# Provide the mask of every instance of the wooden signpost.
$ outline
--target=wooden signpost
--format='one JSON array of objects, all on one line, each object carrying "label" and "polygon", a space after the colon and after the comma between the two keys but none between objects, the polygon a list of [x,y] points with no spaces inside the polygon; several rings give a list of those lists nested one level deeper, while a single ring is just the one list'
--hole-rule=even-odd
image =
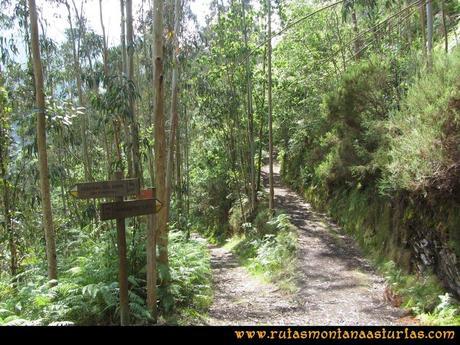
[{"label": "wooden signpost", "polygon": [[103,198],[108,198],[123,197],[133,195],[138,195],[140,192],[140,186],[139,179],[138,178],[134,179],[129,179],[109,181],[95,182],[77,184],[70,192],[73,196],[80,199]]},{"label": "wooden signpost", "polygon": [[116,219],[133,217],[151,214],[155,212],[156,206],[155,199],[147,199],[143,200],[123,201],[108,203],[104,203],[100,205],[100,216],[101,220],[109,220]]},{"label": "wooden signpost", "polygon": [[[111,181],[94,182],[77,184],[69,193],[79,199],[104,198],[115,198],[114,202],[108,203],[102,203],[100,206],[100,216],[101,220],[110,220],[115,219],[117,226],[117,242],[119,262],[120,313],[121,323],[122,326],[129,324],[129,310],[128,287],[126,234],[125,219],[130,217],[134,217],[144,215],[151,215],[158,212],[162,205],[155,198],[155,189],[140,190],[140,181],[138,178],[134,179],[122,179],[122,173],[118,172],[115,176],[115,180]],[[136,196],[139,200],[123,201],[126,196]]]}]

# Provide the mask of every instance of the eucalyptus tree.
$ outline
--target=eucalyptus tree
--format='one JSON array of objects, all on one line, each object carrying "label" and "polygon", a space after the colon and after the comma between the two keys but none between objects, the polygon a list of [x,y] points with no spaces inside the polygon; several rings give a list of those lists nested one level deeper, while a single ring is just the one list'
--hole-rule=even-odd
[{"label": "eucalyptus tree", "polygon": [[51,205],[50,185],[49,180],[48,162],[46,138],[45,96],[44,91],[44,85],[42,64],[41,60],[39,42],[37,13],[35,0],[29,0],[29,7],[31,30],[31,37],[32,53],[35,87],[37,114],[37,140],[39,160],[40,182],[40,186],[42,202],[43,219],[43,223],[45,231],[46,247],[48,266],[48,276],[51,281],[57,279],[57,267],[56,250],[55,235]]},{"label": "eucalyptus tree", "polygon": [[126,75],[128,74],[127,67],[127,63],[128,57],[127,59],[126,38],[126,26],[125,5],[125,0],[120,0],[120,6],[121,18],[120,25],[121,29],[120,34],[121,49],[122,63],[121,74],[125,74]]},{"label": "eucalyptus tree", "polygon": [[[120,0],[121,22],[121,34],[120,38],[121,42],[121,53],[122,61],[120,75],[128,78],[129,71],[129,67],[127,45],[127,27],[126,10],[127,0]],[[125,149],[126,153],[127,165],[127,173],[129,177],[134,175],[133,169],[132,140],[132,136],[129,129],[129,112],[127,117],[121,118],[120,128],[123,130],[126,143]]]},{"label": "eucalyptus tree", "polygon": [[[133,176],[141,178],[141,182],[143,180],[142,176],[141,167],[139,143],[139,132],[137,119],[134,98],[131,98],[129,105],[129,113],[131,129],[131,141],[132,157],[133,169],[132,167]],[[127,76],[129,80],[135,84],[134,79],[134,35],[132,7],[132,0],[126,0],[126,24],[127,44],[128,66],[127,70],[128,72]]]},{"label": "eucalyptus tree", "polygon": [[274,171],[273,166],[274,162],[273,141],[273,112],[272,89],[272,21],[272,13],[271,0],[267,0],[268,6],[268,21],[267,25],[268,33],[267,41],[268,67],[268,116],[269,138],[269,210],[272,215],[274,214],[275,203],[274,194]]},{"label": "eucalyptus tree", "polygon": [[16,275],[18,267],[18,256],[15,231],[14,230],[12,220],[12,207],[10,198],[11,188],[11,183],[9,178],[9,174],[11,135],[11,121],[10,117],[11,113],[11,108],[6,90],[3,86],[3,79],[0,74],[0,183],[3,211],[3,227],[5,231],[5,236],[8,240],[8,245],[10,252],[10,271],[12,276]]},{"label": "eucalyptus tree", "polygon": [[[71,4],[68,0],[60,0],[65,6],[67,10],[67,16],[70,29],[69,34],[72,47],[74,73],[77,86],[78,106],[82,108],[86,105],[84,97],[84,93],[82,79],[81,77],[82,73],[80,58],[81,58],[81,42],[86,29],[83,14],[83,1],[81,4],[80,12],[76,5],[75,0],[71,0]],[[87,129],[88,125],[86,112],[81,117],[81,124],[80,129],[82,144],[82,153],[85,178],[88,181],[92,180],[92,166],[91,159],[89,154]],[[74,28],[74,24],[72,12],[72,8],[73,6],[77,20],[77,28]]]},{"label": "eucalyptus tree", "polygon": [[446,21],[446,15],[445,0],[441,0],[441,18],[443,30],[444,38],[444,45],[445,53],[448,53],[449,49],[449,45],[448,32]]},{"label": "eucalyptus tree", "polygon": [[[179,119],[179,84],[180,82],[179,77],[180,73],[179,58],[180,49],[179,42],[179,38],[181,27],[182,0],[175,0],[174,9],[174,19],[173,40],[173,55],[171,79],[171,96],[170,119],[170,126],[168,144],[168,154],[166,170],[166,189],[168,209],[168,215],[170,206],[173,174],[174,155],[174,151],[179,149],[177,138]],[[179,168],[177,164],[176,169]]]},{"label": "eucalyptus tree", "polygon": [[[252,86],[252,73],[250,60],[248,57],[245,62],[246,74],[247,102],[248,133],[249,153],[248,158],[249,164],[250,186],[250,193],[249,197],[251,204],[251,212],[254,212],[257,200],[257,188],[256,181],[255,164],[254,160],[255,156],[254,129],[253,95]],[[243,28],[243,35],[246,54],[249,54],[248,31],[248,25],[246,13],[247,12],[246,7],[247,5],[246,0],[241,0]]]},{"label": "eucalyptus tree", "polygon": [[[358,21],[357,12],[356,7],[357,9],[357,2],[360,0],[345,0],[342,7],[343,11],[343,13],[344,19],[351,15],[352,25],[353,31],[356,38],[359,34]],[[354,39],[354,53],[356,58],[359,58],[360,53],[361,49],[361,41],[360,39],[356,39],[355,41]]]},{"label": "eucalyptus tree", "polygon": [[154,111],[155,165],[155,181],[157,198],[164,206],[157,215],[155,231],[148,231],[148,238],[147,264],[150,269],[147,272],[148,305],[151,312],[156,313],[156,244],[158,241],[159,249],[159,262],[169,269],[168,255],[167,244],[168,246],[167,229],[167,216],[166,173],[166,140],[165,125],[164,102],[164,76],[163,74],[164,58],[163,15],[163,11],[164,1],[158,0],[154,0],[153,5],[153,57],[154,73],[153,77],[154,99]]},{"label": "eucalyptus tree", "polygon": [[427,47],[428,63],[430,66],[432,61],[433,39],[433,11],[432,0],[426,0],[426,4],[427,32]]},{"label": "eucalyptus tree", "polygon": [[108,57],[109,59],[108,52],[108,47],[107,40],[106,31],[103,19],[103,13],[102,0],[99,0],[99,5],[100,23],[102,32],[103,42],[103,56],[104,70],[104,74],[106,78],[109,76],[109,72]]}]

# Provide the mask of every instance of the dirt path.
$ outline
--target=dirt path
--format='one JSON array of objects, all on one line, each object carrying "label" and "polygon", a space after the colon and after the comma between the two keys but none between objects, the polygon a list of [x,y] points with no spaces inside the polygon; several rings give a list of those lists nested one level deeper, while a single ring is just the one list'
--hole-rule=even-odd
[{"label": "dirt path", "polygon": [[345,235],[324,215],[316,212],[296,194],[280,184],[279,166],[275,166],[275,192],[277,208],[282,208],[290,217],[292,222],[298,229],[299,241],[297,267],[298,276],[296,284],[299,290],[293,294],[287,294],[281,291],[273,284],[267,284],[250,275],[245,268],[241,267],[234,255],[222,248],[215,247],[211,248],[215,298],[209,312],[208,324],[213,325],[393,325],[413,323],[405,317],[404,311],[393,307],[384,301],[384,289],[385,283],[382,277],[378,276],[362,255],[352,239]]}]

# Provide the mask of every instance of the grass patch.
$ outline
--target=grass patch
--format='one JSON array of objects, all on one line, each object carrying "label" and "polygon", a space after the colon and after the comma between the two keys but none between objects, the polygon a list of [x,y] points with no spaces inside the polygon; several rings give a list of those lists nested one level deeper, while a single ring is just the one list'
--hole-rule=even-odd
[{"label": "grass patch", "polygon": [[270,219],[267,210],[263,209],[258,213],[253,222],[249,224],[245,224],[245,230],[244,234],[234,236],[228,240],[224,247],[236,254],[242,264],[254,275],[261,278],[265,281],[276,283],[283,290],[293,292],[296,290],[295,279],[296,251],[297,247],[297,234],[288,217],[286,214],[281,213]]}]

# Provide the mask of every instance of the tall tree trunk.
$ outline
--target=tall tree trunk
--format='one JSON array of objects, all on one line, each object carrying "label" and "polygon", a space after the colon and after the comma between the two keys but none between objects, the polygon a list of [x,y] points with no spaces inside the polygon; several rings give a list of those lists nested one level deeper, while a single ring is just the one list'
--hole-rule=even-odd
[{"label": "tall tree trunk", "polygon": [[[67,8],[68,14],[68,19],[71,31],[73,58],[74,68],[76,75],[77,88],[78,98],[79,107],[84,107],[83,92],[81,76],[80,54],[79,53],[80,43],[77,45],[75,34],[73,26],[72,17],[70,6],[66,0],[65,4]],[[89,156],[87,136],[86,134],[87,126],[87,116],[85,111],[81,118],[81,126],[80,126],[82,145],[82,150],[85,178],[88,182],[92,180],[91,167],[91,161]],[[78,41],[80,42],[81,38],[81,23],[79,23],[79,36]],[[72,0],[73,6],[75,10],[78,18],[77,9],[74,1]]]},{"label": "tall tree trunk", "polygon": [[[121,34],[120,38],[121,42],[122,68],[122,75],[129,78],[128,75],[128,56],[126,42],[126,28],[125,5],[125,0],[120,0],[121,20]],[[133,167],[132,146],[132,140],[129,127],[129,122],[122,120],[123,129],[125,136],[125,142],[128,177],[133,177],[134,175]]]},{"label": "tall tree trunk", "polygon": [[[136,119],[135,104],[134,98],[129,98],[129,108],[131,120],[131,124],[132,146],[131,144],[132,153],[133,171],[134,177],[137,177],[141,179],[141,184],[143,179],[140,166],[139,132],[137,121]],[[132,0],[126,0],[127,28],[127,43],[128,65],[128,79],[134,83],[134,34],[133,25],[132,4]]]},{"label": "tall tree trunk", "polygon": [[[246,70],[247,104],[248,130],[249,154],[248,160],[249,164],[250,184],[250,196],[249,196],[251,203],[251,214],[255,210],[257,199],[256,178],[254,156],[255,156],[254,133],[253,105],[252,96],[252,77],[250,67],[250,61],[249,57],[246,61]],[[246,51],[249,52],[248,41],[248,37],[246,20],[245,9],[245,0],[241,0],[243,14],[244,28],[244,39]]]},{"label": "tall tree trunk", "polygon": [[126,39],[126,28],[125,9],[125,0],[120,0],[121,18],[121,32],[120,30],[121,36],[120,35],[121,44],[122,66],[122,72],[125,76],[126,75],[128,74],[127,67],[127,60]]},{"label": "tall tree trunk", "polygon": [[[105,81],[106,83],[109,76],[108,55],[107,40],[104,22],[103,21],[102,0],[99,0],[100,20],[101,27],[103,35],[103,52],[104,74]],[[109,144],[108,139],[108,132],[107,128],[104,129],[103,138],[104,142],[103,142],[106,153],[107,165],[107,176],[109,180],[113,175],[112,170],[112,159],[111,152],[112,144]]]},{"label": "tall tree trunk", "polygon": [[[12,224],[11,217],[10,192],[9,184],[7,180],[7,173],[8,167],[7,158],[9,154],[9,140],[7,139],[9,135],[8,130],[4,127],[3,123],[6,124],[7,118],[2,119],[3,116],[9,116],[4,113],[0,113],[0,170],[2,183],[3,209],[4,225],[5,231],[8,237],[8,244],[10,251],[10,267],[11,275],[15,276],[17,272],[17,253],[16,238]],[[0,75],[0,86],[2,85],[1,74]],[[0,112],[4,110],[0,108]],[[0,106],[2,106],[1,102]]]},{"label": "tall tree trunk", "polygon": [[421,33],[422,45],[422,49],[424,57],[426,57],[427,53],[427,48],[426,43],[427,39],[426,39],[425,20],[425,11],[424,7],[423,2],[421,2],[418,9],[419,9],[419,17]]},{"label": "tall tree trunk", "polygon": [[263,61],[263,77],[262,98],[262,102],[260,110],[260,116],[259,139],[259,143],[258,166],[257,188],[257,192],[261,190],[262,155],[264,143],[263,135],[265,112],[266,87],[267,82],[266,81],[266,73],[267,51],[266,46],[264,50]]},{"label": "tall tree trunk", "polygon": [[171,93],[172,99],[171,103],[170,126],[168,146],[168,156],[166,176],[167,182],[166,190],[167,196],[167,201],[168,219],[169,217],[169,212],[171,197],[173,171],[174,153],[176,138],[176,133],[179,120],[178,112],[179,96],[179,40],[178,38],[180,30],[181,16],[181,0],[175,0],[174,11],[174,30],[173,53],[173,59],[171,83]]},{"label": "tall tree trunk", "polygon": [[[154,74],[153,78],[154,100],[154,132],[155,140],[154,144],[155,154],[155,175],[156,195],[158,200],[164,205],[157,214],[155,225],[155,234],[156,240],[159,246],[160,263],[164,264],[168,267],[167,239],[165,239],[167,224],[167,210],[166,208],[167,200],[165,180],[166,166],[166,141],[165,126],[164,103],[164,95],[163,54],[164,50],[163,27],[163,9],[164,1],[158,0],[154,0],[153,15],[154,30],[153,31],[153,56]],[[156,272],[149,272],[152,276],[147,280],[152,282],[148,291],[149,296],[148,301],[150,310],[157,307],[151,304],[154,299],[156,302]],[[155,248],[148,248],[149,251],[155,251]],[[151,253],[147,254],[153,258]],[[152,284],[155,280],[155,285]]]},{"label": "tall tree trunk", "polygon": [[129,123],[126,118],[121,118],[121,122],[123,127],[124,137],[124,149],[127,162],[128,177],[132,178],[134,176],[132,158],[131,133],[130,135],[129,124]]},{"label": "tall tree trunk", "polygon": [[443,32],[444,36],[444,40],[445,52],[448,53],[448,32],[446,23],[445,4],[445,0],[441,0],[441,9]]},{"label": "tall tree trunk", "polygon": [[273,125],[273,121],[272,114],[273,116],[272,97],[272,44],[271,39],[272,39],[271,16],[271,0],[268,0],[268,104],[269,112],[268,116],[269,134],[269,190],[270,188],[269,197],[269,211],[272,216],[274,213],[275,202],[274,197],[274,188],[273,165]]},{"label": "tall tree trunk", "polygon": [[39,161],[40,187],[42,203],[43,219],[43,223],[45,231],[46,249],[48,265],[48,276],[51,281],[57,279],[57,267],[55,237],[51,205],[50,187],[48,173],[48,163],[46,143],[46,129],[45,106],[44,84],[43,79],[42,66],[40,54],[36,7],[35,0],[29,0],[29,7],[31,30],[31,39],[34,75],[35,79],[35,90],[37,111],[37,141]]},{"label": "tall tree trunk", "polygon": [[426,5],[427,25],[427,45],[428,61],[429,65],[431,65],[432,59],[433,39],[433,15],[432,0],[427,0]]},{"label": "tall tree trunk", "polygon": [[184,153],[185,155],[185,179],[186,201],[185,210],[186,218],[187,238],[188,239],[190,235],[189,219],[190,211],[190,199],[189,195],[190,187],[190,166],[189,153],[190,149],[189,136],[189,118],[188,116],[187,105],[184,109],[185,145]]},{"label": "tall tree trunk", "polygon": [[[352,19],[353,30],[355,37],[358,37],[359,34],[359,31],[358,24],[356,11],[353,7],[351,15]],[[354,40],[354,42],[355,58],[358,59],[360,58],[361,44],[361,40],[358,38]]]},{"label": "tall tree trunk", "polygon": [[177,203],[177,208],[179,224],[179,228],[182,229],[183,200],[182,199],[182,161],[181,142],[180,137],[181,139],[181,126],[178,124],[175,138],[176,142],[175,146],[176,150],[176,182],[175,191]]},{"label": "tall tree trunk", "polygon": [[100,20],[101,27],[103,36],[103,54],[104,72],[104,76],[107,78],[109,74],[108,59],[107,39],[106,35],[105,26],[103,21],[102,0],[99,0]]}]

